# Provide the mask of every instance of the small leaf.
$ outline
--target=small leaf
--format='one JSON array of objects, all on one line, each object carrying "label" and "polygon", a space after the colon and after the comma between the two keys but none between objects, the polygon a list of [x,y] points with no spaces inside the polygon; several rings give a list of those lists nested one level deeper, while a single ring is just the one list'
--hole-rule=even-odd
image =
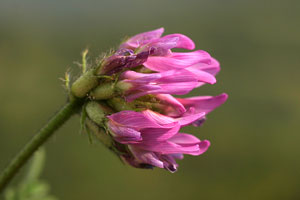
[{"label": "small leaf", "polygon": [[5,200],[58,200],[53,196],[49,195],[50,187],[47,183],[39,180],[39,176],[41,175],[42,170],[44,166],[45,158],[45,151],[42,147],[36,152],[35,152],[34,156],[28,169],[27,175],[25,176],[17,188],[13,189],[12,188],[8,188],[5,193]]},{"label": "small leaf", "polygon": [[41,148],[37,151],[36,151],[30,167],[27,175],[24,180],[24,184],[28,184],[33,182],[37,180],[38,180],[39,177],[43,169],[45,161],[45,149],[43,148]]}]

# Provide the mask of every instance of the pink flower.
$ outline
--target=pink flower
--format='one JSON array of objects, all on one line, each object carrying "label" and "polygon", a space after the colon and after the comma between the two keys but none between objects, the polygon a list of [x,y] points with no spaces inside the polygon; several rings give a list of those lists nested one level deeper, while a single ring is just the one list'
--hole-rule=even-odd
[{"label": "pink flower", "polygon": [[118,85],[127,84],[128,86],[126,93],[127,97],[129,101],[142,96],[149,94],[172,94],[181,95],[189,93],[193,89],[203,83],[208,83],[213,84],[217,81],[214,76],[204,71],[199,70],[198,72],[194,72],[186,69],[181,69],[177,70],[172,70],[166,71],[159,73],[152,73],[148,74],[131,71],[126,71],[120,77],[122,81]]},{"label": "pink flower", "polygon": [[158,72],[176,69],[180,69],[190,67],[190,69],[200,69],[209,73],[216,75],[220,69],[219,63],[206,52],[202,50],[198,50],[193,52],[181,53],[171,52],[171,48],[181,48],[189,50],[193,50],[195,46],[194,42],[188,37],[184,35],[180,34],[171,34],[161,37],[165,29],[161,28],[155,30],[139,34],[132,37],[125,42],[126,43],[121,44],[120,48],[125,48],[134,50],[138,52],[147,51],[149,52],[149,56],[143,65],[147,68]]},{"label": "pink flower", "polygon": [[215,75],[219,72],[220,68],[218,61],[213,58],[206,52],[202,50],[198,50],[193,52],[178,53],[170,51],[173,48],[183,48],[191,50],[195,48],[195,46],[192,40],[186,36],[181,34],[172,34],[161,37],[164,30],[165,29],[161,28],[156,30],[142,33],[132,37],[122,44],[116,55],[111,56],[109,64],[104,66],[104,71],[110,74],[125,68],[132,68],[140,65],[152,72],[147,74],[136,71],[126,71],[119,76],[121,81],[118,85],[125,93],[127,101],[130,101],[142,96],[150,94],[170,94],[183,95],[188,93],[193,89],[206,83],[213,84],[216,82]]},{"label": "pink flower", "polygon": [[122,144],[127,144],[132,155],[123,155],[122,158],[130,164],[136,167],[149,167],[154,166],[167,169],[172,172],[176,171],[177,167],[175,160],[175,158],[182,158],[184,154],[195,155],[199,155],[205,152],[211,144],[206,140],[201,141],[197,138],[189,134],[179,133],[180,128],[189,124],[204,116],[205,113],[198,113],[179,118],[174,119],[149,110],[146,110],[141,112],[127,111],[122,111],[108,116],[108,127],[115,140]]},{"label": "pink flower", "polygon": [[[208,149],[210,142],[206,140],[202,141],[190,134],[180,132],[180,128],[188,125],[201,126],[206,119],[207,114],[225,102],[228,97],[225,93],[218,96],[202,96],[186,98],[176,98],[170,95],[185,95],[195,88],[207,83],[212,84],[216,83],[216,75],[220,70],[220,63],[203,50],[198,50],[190,52],[173,52],[173,48],[181,48],[191,50],[195,48],[194,42],[186,36],[181,34],[170,34],[163,37],[164,28],[135,35],[124,42],[114,54],[104,60],[98,73],[100,74],[113,75],[113,81],[105,80],[104,89],[100,85],[97,91],[109,94],[106,98],[115,97],[119,99],[125,98],[126,102],[119,106],[117,101],[107,101],[116,110],[124,110],[107,116],[106,128],[115,141],[115,147],[120,157],[132,166],[140,168],[150,168],[155,167],[164,168],[172,172],[176,171],[177,167],[176,159],[183,159],[183,154],[194,155],[200,155]],[[141,110],[139,112],[124,109]],[[123,105],[128,103],[128,107]],[[149,110],[150,108],[158,112]],[[108,100],[103,98],[99,99]]]}]

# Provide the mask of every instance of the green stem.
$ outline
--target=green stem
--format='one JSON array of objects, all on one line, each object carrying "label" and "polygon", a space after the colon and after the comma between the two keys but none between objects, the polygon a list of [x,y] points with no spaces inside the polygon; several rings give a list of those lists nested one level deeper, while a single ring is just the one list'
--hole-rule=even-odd
[{"label": "green stem", "polygon": [[0,176],[0,194],[4,189],[5,187],[17,173],[19,170],[40,146],[47,141],[48,138],[60,127],[74,114],[81,105],[83,101],[75,99],[66,103],[48,122],[37,134],[33,136],[33,137],[14,158],[5,169]]}]

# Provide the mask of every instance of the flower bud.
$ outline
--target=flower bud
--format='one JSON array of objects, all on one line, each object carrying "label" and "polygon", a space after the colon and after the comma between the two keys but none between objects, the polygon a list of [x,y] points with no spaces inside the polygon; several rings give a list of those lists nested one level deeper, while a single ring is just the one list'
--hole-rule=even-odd
[{"label": "flower bud", "polygon": [[194,42],[186,36],[181,34],[172,34],[161,37],[164,30],[163,28],[136,35],[121,44],[120,48],[110,56],[105,58],[98,67],[83,74],[72,86],[71,90],[74,96],[81,98],[89,96],[85,99],[86,103],[84,112],[88,115],[85,123],[88,129],[101,141],[124,161],[135,167],[142,168],[150,168],[155,167],[164,168],[174,173],[178,166],[175,159],[182,159],[184,154],[197,156],[205,152],[210,145],[210,141],[199,139],[193,135],[180,132],[181,128],[189,125],[200,126],[204,123],[207,114],[224,103],[227,99],[227,94],[222,94],[218,96],[202,96],[186,98],[173,97],[172,94],[179,95],[187,94],[192,90],[205,84],[212,84],[216,83],[215,75],[220,71],[220,64],[206,52],[201,50],[190,52],[173,52],[172,48],[181,48],[191,50],[195,48]]}]

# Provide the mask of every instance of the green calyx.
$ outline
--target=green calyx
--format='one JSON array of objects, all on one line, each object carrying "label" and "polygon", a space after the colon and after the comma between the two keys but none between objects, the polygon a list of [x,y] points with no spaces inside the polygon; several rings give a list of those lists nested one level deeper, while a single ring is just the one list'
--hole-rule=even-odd
[{"label": "green calyx", "polygon": [[98,140],[119,157],[123,154],[127,154],[126,146],[122,144],[118,143],[115,142],[112,135],[113,135],[108,126],[106,115],[110,114],[113,112],[111,108],[107,106],[105,102],[104,102],[90,101],[92,102],[88,102],[85,106],[85,108],[83,111],[87,116],[84,120],[84,124],[87,132],[93,134]]},{"label": "green calyx", "polygon": [[114,84],[110,82],[105,83],[101,84],[91,91],[89,95],[92,99],[98,100],[102,100],[109,99],[115,96],[117,92]]},{"label": "green calyx", "polygon": [[86,97],[89,92],[98,85],[98,78],[95,74],[95,70],[93,69],[88,71],[83,74],[72,84],[71,91],[74,96],[80,98]]},{"label": "green calyx", "polygon": [[85,110],[89,119],[90,119],[95,123],[98,125],[102,126],[106,118],[106,114],[104,109],[103,109],[102,105],[95,101],[91,101],[87,103],[85,107]]},{"label": "green calyx", "polygon": [[110,149],[112,148],[114,143],[113,140],[110,135],[106,132],[104,128],[100,127],[91,120],[90,119],[86,119],[85,122],[85,124],[88,130],[96,136],[98,140],[104,144],[104,145]]},{"label": "green calyx", "polygon": [[107,101],[110,106],[115,110],[118,111],[131,110],[135,110],[135,108],[134,104],[131,103],[133,102],[126,102],[124,99],[116,97],[114,98],[112,98]]},{"label": "green calyx", "polygon": [[[115,97],[108,100],[107,101],[108,105],[113,108],[116,112],[127,110],[133,110],[137,112],[144,110],[149,109],[159,112],[160,112],[161,108],[160,109],[160,104],[153,99],[154,98],[148,97],[147,99],[143,98],[140,98],[130,102],[128,102],[123,98],[119,97]],[[150,100],[151,99],[153,100]]]}]

